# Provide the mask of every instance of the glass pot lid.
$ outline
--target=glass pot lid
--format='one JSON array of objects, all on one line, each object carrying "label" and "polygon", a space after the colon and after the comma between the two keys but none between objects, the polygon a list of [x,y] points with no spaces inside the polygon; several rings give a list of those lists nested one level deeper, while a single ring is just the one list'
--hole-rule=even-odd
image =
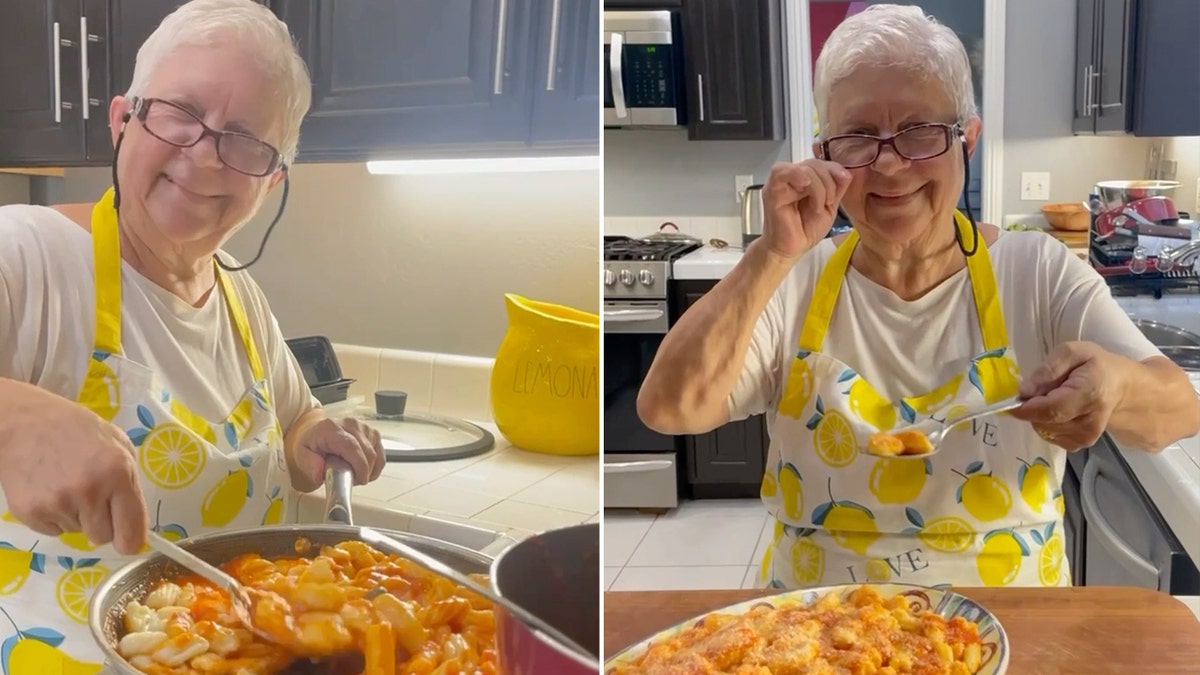
[{"label": "glass pot lid", "polygon": [[486,452],[494,447],[494,437],[489,431],[467,421],[454,418],[417,414],[406,411],[407,393],[402,391],[376,391],[375,396],[375,414],[368,417],[370,425],[380,433],[387,460],[392,462],[448,460],[472,456]]}]

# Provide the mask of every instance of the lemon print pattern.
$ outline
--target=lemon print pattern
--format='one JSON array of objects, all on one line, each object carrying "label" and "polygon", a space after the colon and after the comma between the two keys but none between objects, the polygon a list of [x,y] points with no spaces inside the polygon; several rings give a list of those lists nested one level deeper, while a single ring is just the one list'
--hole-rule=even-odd
[{"label": "lemon print pattern", "polygon": [[88,364],[88,368],[79,397],[79,402],[86,406],[106,421],[112,421],[120,409],[121,402],[119,385],[116,375],[105,361],[111,355],[106,352],[98,350],[94,350]]},{"label": "lemon print pattern", "polygon": [[803,584],[812,584],[819,583],[824,576],[825,554],[823,548],[809,537],[801,536],[792,542],[790,554],[793,575],[797,581]]},{"label": "lemon print pattern", "polygon": [[1030,464],[1019,458],[1022,465],[1018,471],[1018,487],[1024,501],[1035,512],[1041,512],[1046,502],[1051,496],[1051,486],[1054,482],[1049,463],[1044,458],[1038,457]]},{"label": "lemon print pattern", "polygon": [[1032,529],[1029,536],[1041,547],[1038,560],[1038,571],[1040,583],[1044,586],[1058,586],[1062,578],[1062,569],[1065,552],[1065,543],[1062,534],[1055,531],[1055,523],[1046,524],[1042,530]]},{"label": "lemon print pattern", "polygon": [[792,362],[783,395],[778,406],[778,413],[799,419],[812,396],[813,390],[813,373],[807,361],[808,352],[801,351]]},{"label": "lemon print pattern", "polygon": [[802,479],[796,467],[789,463],[783,463],[780,468],[778,481],[781,500],[785,514],[791,521],[798,521],[804,518],[804,506],[802,484]]},{"label": "lemon print pattern", "polygon": [[967,551],[974,539],[975,534],[970,525],[963,519],[952,516],[946,516],[933,519],[927,523],[918,511],[912,507],[906,507],[905,516],[912,526],[905,529],[903,533],[918,536],[922,543],[934,551],[945,553],[961,553]]},{"label": "lemon print pattern", "polygon": [[869,476],[869,488],[879,502],[885,504],[902,504],[911,502],[916,499],[924,488],[927,478],[933,472],[932,463],[928,458],[921,460],[897,459],[882,458],[876,461]]},{"label": "lemon print pattern", "polygon": [[[921,396],[906,398],[902,400],[902,406],[916,414],[923,415],[930,415],[942,409],[950,403],[958,392],[963,377],[960,373],[932,391]],[[907,423],[912,423],[914,419],[905,419]]]},{"label": "lemon print pattern", "polygon": [[201,506],[201,523],[207,527],[222,527],[233,521],[240,513],[248,500],[253,494],[253,482],[248,470],[253,465],[253,458],[243,454],[238,460],[244,468],[232,471],[222,478],[206,493]]},{"label": "lemon print pattern", "polygon": [[986,534],[980,552],[976,557],[977,569],[981,582],[986,586],[1004,586],[1013,582],[1019,574],[1024,558],[1029,556],[1031,552],[1026,542],[1015,530],[994,530]]},{"label": "lemon print pattern", "polygon": [[87,623],[89,604],[94,591],[108,575],[108,570],[95,559],[75,559],[60,557],[57,562],[66,570],[59,579],[56,585],[56,597],[59,607],[65,615],[79,623]]},{"label": "lemon print pattern", "polygon": [[[86,536],[81,532],[68,532],[59,536],[58,540],[70,547],[79,551],[86,552],[94,550],[96,546],[88,540]],[[4,522],[16,523],[21,523],[10,511],[5,511],[0,517]]]},{"label": "lemon print pattern", "polygon": [[193,432],[183,425],[168,420],[158,425],[150,411],[145,405],[137,405],[137,419],[143,426],[128,430],[127,435],[137,448],[139,466],[148,479],[156,485],[165,489],[180,489],[188,486],[198,478],[206,465],[208,457],[206,448]]},{"label": "lemon print pattern", "polygon": [[0,645],[0,671],[8,675],[45,675],[50,673],[64,675],[96,675],[103,670],[104,664],[80,661],[63,652],[59,647],[65,641],[65,635],[51,628],[43,627],[33,627],[21,629],[4,609],[0,607],[0,612],[16,632],[5,639]]},{"label": "lemon print pattern", "polygon": [[964,480],[956,489],[956,501],[973,517],[982,522],[991,522],[1005,517],[1012,508],[1012,495],[1008,486],[989,472],[983,473],[984,465],[982,461],[976,461],[969,465],[965,474],[951,469]]},{"label": "lemon print pattern", "polygon": [[0,595],[10,595],[15,593],[23,587],[33,573],[44,574],[46,558],[44,554],[35,552],[37,542],[28,550],[19,549],[9,542],[3,541],[0,545]]},{"label": "lemon print pattern", "polygon": [[283,499],[280,495],[281,490],[279,485],[273,487],[269,495],[269,504],[262,521],[262,525],[276,525],[282,523],[284,512],[284,503]]},{"label": "lemon print pattern", "polygon": [[[760,497],[767,498],[773,498],[778,494],[779,484],[779,478],[778,469],[772,470],[769,468],[764,472],[764,476],[760,486]],[[777,466],[781,467],[783,463],[779,463]]]},{"label": "lemon print pattern", "polygon": [[847,466],[852,463],[859,453],[858,446],[851,424],[845,415],[835,410],[825,411],[822,399],[818,394],[816,398],[816,411],[806,424],[807,428],[813,432],[814,446],[818,456],[825,464],[835,468]]},{"label": "lemon print pattern", "polygon": [[969,382],[984,396],[985,401],[990,404],[1017,395],[1020,384],[1020,380],[1016,363],[1005,355],[1005,349],[1001,348],[988,351],[973,359],[968,375]]},{"label": "lemon print pattern", "polygon": [[155,523],[150,529],[169,541],[177,542],[188,537],[187,532],[183,526],[173,523],[169,523],[165,524],[161,523],[161,518],[162,500],[159,500],[155,512]]},{"label": "lemon print pattern", "polygon": [[827,490],[830,500],[817,506],[812,513],[812,523],[827,530],[836,543],[861,555],[866,555],[868,548],[881,536],[876,525],[874,514],[866,507],[850,500],[836,500],[832,494],[832,477],[827,480]]},{"label": "lemon print pattern", "polygon": [[878,430],[890,430],[895,426],[897,419],[896,407],[881,395],[865,380],[861,378],[856,378],[848,390],[848,400],[850,409],[857,417]]}]

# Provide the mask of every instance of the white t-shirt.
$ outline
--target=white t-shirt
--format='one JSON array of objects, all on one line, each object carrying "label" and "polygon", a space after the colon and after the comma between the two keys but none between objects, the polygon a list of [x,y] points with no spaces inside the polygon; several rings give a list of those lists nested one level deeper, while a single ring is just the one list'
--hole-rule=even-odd
[{"label": "white t-shirt", "polygon": [[[0,207],[0,376],[36,385],[74,401],[77,397],[85,376],[95,337],[95,292],[92,235],[56,210],[41,206],[11,205]],[[122,309],[122,348],[124,356],[155,371],[165,387],[196,413],[212,421],[224,420],[253,382],[248,360],[218,285],[200,307],[194,307],[139,274],[123,262]],[[259,286],[244,272],[229,273],[244,308],[269,380],[281,426],[285,432],[300,415],[320,404],[314,399]]]},{"label": "white t-shirt", "polygon": [[[889,400],[926,393],[959,373],[965,360],[978,355],[983,349],[968,273],[964,268],[918,300],[907,302],[850,267],[847,273],[821,350],[852,367]],[[1059,343],[1078,340],[1091,341],[1112,352],[1140,361],[1162,353],[1141,333],[1115,301],[1102,277],[1055,239],[1043,232],[1002,232],[989,249],[1009,339],[1023,378],[1029,376]],[[828,238],[800,260],[769,302],[756,324],[743,370],[727,402],[731,421],[776,409],[812,293],[822,270],[836,248]]]}]

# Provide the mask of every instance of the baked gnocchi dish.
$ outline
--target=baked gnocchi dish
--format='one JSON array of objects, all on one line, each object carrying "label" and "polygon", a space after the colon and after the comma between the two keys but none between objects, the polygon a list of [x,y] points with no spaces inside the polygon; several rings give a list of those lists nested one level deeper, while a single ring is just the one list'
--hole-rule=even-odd
[{"label": "baked gnocchi dish", "polygon": [[983,647],[977,624],[962,617],[945,618],[932,611],[915,609],[903,595],[883,596],[873,586],[861,586],[842,598],[836,593],[827,593],[811,604],[757,604],[744,614],[713,613],[671,637],[652,643],[639,657],[606,670],[606,675],[847,675],[974,675],[983,664]]},{"label": "baked gnocchi dish", "polygon": [[867,452],[874,455],[885,456],[920,455],[927,454],[933,451],[934,447],[927,436],[919,430],[910,429],[891,432],[882,432],[871,435],[867,442]]},{"label": "baked gnocchi dish", "polygon": [[[361,542],[347,541],[321,548],[315,557],[298,556],[271,560],[249,553],[221,566],[246,587],[253,597],[253,624],[271,637],[270,641],[246,629],[233,614],[228,594],[200,577],[183,577],[158,584],[141,600],[128,603],[123,616],[124,631],[116,650],[133,666],[147,675],[271,675],[290,672],[324,672],[318,667],[297,668],[298,663],[320,663],[323,658],[360,652],[363,673],[374,675],[493,675],[498,672],[493,608],[490,601],[407,560],[381,552]],[[487,583],[485,575],[472,575],[478,582]],[[302,552],[308,544],[301,539],[296,548]]]}]

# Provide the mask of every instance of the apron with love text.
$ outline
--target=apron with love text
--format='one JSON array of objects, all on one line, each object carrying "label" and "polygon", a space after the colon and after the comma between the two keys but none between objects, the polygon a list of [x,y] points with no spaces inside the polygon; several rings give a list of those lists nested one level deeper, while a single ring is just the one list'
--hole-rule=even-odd
[{"label": "apron with love text", "polygon": [[[126,431],[135,449],[135,459],[153,530],[173,541],[226,529],[248,528],[283,522],[293,496],[284,455],[282,438],[261,356],[251,334],[245,311],[226,273],[217,266],[218,285],[246,353],[230,354],[226,358],[248,358],[254,380],[225,419],[215,422],[202,418],[164,388],[155,372],[122,356],[122,261],[113,192],[110,188],[92,210],[92,234],[95,266],[96,332],[94,351],[77,401]],[[95,546],[77,531],[52,538],[30,530],[14,518],[0,494],[0,671],[5,675],[89,675],[100,671],[103,657],[88,628],[88,606],[95,588],[111,573],[134,558],[118,555],[111,545]]]},{"label": "apron with love text", "polygon": [[[1018,367],[1010,349],[1000,299],[987,248],[983,241],[966,262],[983,344],[979,354],[955,368],[956,375],[932,391],[893,402],[883,397],[851,367],[821,350],[858,236],[853,230],[822,269],[801,329],[799,342],[774,419],[761,497],[774,520],[774,536],[760,564],[760,585],[782,588],[801,588],[871,581],[926,585],[1051,586],[1070,584],[1062,521],[1061,481],[1066,453],[1032,435],[1028,425],[1006,414],[983,418],[954,429],[944,439],[940,452],[928,458],[882,459],[860,451],[856,440],[932,418],[938,420],[1016,395],[1019,385]],[[965,240],[972,236],[971,223],[956,211],[956,224]]]}]

